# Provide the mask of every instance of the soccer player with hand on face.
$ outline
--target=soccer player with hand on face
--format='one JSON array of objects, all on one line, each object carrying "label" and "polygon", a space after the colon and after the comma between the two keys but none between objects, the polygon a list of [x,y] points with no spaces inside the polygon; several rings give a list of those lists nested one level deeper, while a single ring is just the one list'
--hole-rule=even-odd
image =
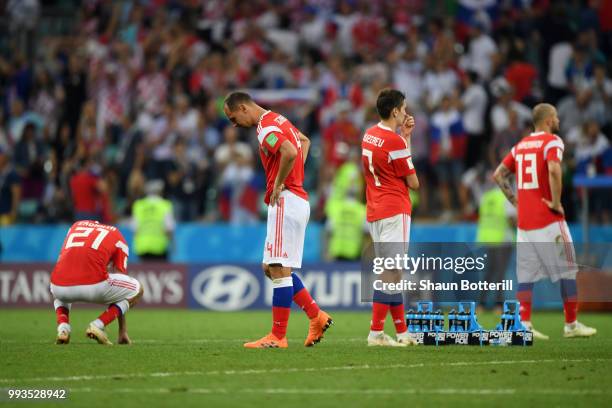
[{"label": "soccer player with hand on face", "polygon": [[301,268],[305,233],[310,213],[310,208],[307,194],[303,187],[304,175],[304,164],[308,154],[310,142],[292,123],[283,116],[259,106],[246,92],[234,92],[225,97],[224,112],[233,125],[246,128],[256,127],[261,160],[266,174],[266,189],[265,202],[268,206],[267,233],[263,254],[263,269],[266,276],[272,280],[273,292],[273,324],[271,332],[259,340],[243,344],[247,348],[288,348],[286,333],[292,300],[298,304],[305,312],[310,320],[309,331],[304,345],[309,347],[319,342],[332,322],[331,317],[319,308],[298,276],[292,272],[292,268]]},{"label": "soccer player with hand on face", "polygon": [[[362,143],[362,161],[366,184],[366,196],[367,220],[370,224],[370,230],[376,257],[393,257],[406,254],[408,250],[412,206],[408,189],[419,189],[419,182],[412,161],[410,147],[410,138],[415,125],[414,118],[406,112],[405,96],[399,91],[392,89],[384,89],[378,94],[376,106],[380,119],[378,124],[366,130]],[[373,297],[371,326],[367,341],[369,346],[383,346],[402,347],[417,343],[408,334],[405,318],[403,298],[401,291],[393,292],[374,290]],[[392,315],[397,335],[397,341],[384,333],[384,324],[388,311]],[[399,282],[402,276],[402,270],[385,270],[381,276],[384,283]]]},{"label": "soccer player with hand on face", "polygon": [[66,344],[70,342],[71,327],[69,321],[69,313],[73,302],[82,302],[108,305],[107,310],[89,324],[85,335],[101,344],[112,345],[104,329],[116,318],[119,324],[118,344],[131,344],[128,334],[125,313],[139,301],[143,294],[142,286],[139,281],[127,275],[127,264],[129,253],[129,248],[122,234],[116,227],[102,224],[96,221],[85,221],[75,222],[68,232],[57,262],[51,274],[50,290],[53,296],[58,326],[56,344]]},{"label": "soccer player with hand on face", "polygon": [[[550,337],[532,328],[531,319],[532,294],[534,283],[544,278],[550,278],[553,282],[560,280],[565,316],[564,337],[589,337],[595,334],[596,330],[577,321],[577,298],[576,275],[578,270],[572,238],[565,220],[564,210],[561,204],[562,174],[561,164],[563,156],[564,144],[561,138],[555,134],[559,129],[559,120],[555,107],[545,102],[535,106],[532,113],[534,132],[526,136],[511,149],[494,173],[495,180],[509,201],[517,207],[518,216],[517,229],[517,274],[518,286],[517,297],[520,302],[521,319],[525,327],[532,330],[535,338],[545,340]],[[515,196],[510,180],[516,177],[517,195]]]}]

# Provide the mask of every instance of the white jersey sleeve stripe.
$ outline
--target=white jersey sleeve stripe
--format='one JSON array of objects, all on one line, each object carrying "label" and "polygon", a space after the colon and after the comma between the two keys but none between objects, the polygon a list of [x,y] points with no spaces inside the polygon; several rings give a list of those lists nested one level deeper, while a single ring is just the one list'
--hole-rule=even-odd
[{"label": "white jersey sleeve stripe", "polygon": [[129,256],[129,250],[128,246],[124,243],[120,241],[118,241],[115,246],[123,251],[126,256]]},{"label": "white jersey sleeve stripe", "polygon": [[402,149],[400,150],[390,151],[389,154],[389,160],[395,160],[404,158],[408,158],[412,155],[409,149]]},{"label": "white jersey sleeve stripe", "polygon": [[516,152],[516,147],[513,147],[511,150],[512,157],[515,158]]},{"label": "white jersey sleeve stripe", "polygon": [[546,144],[544,148],[544,159],[546,159],[549,150],[556,147],[561,149],[562,152],[564,149],[564,145],[562,141],[560,140],[552,140]]},{"label": "white jersey sleeve stripe", "polygon": [[259,144],[263,144],[264,138],[270,133],[275,131],[279,133],[283,133],[282,132],[279,127],[273,126],[269,126],[262,129],[258,132],[258,136]]}]

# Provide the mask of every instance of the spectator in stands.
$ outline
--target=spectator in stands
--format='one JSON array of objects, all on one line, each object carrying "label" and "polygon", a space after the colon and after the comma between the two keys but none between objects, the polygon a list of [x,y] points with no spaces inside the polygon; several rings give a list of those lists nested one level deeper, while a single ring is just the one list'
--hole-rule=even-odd
[{"label": "spectator in stands", "polygon": [[17,172],[11,164],[9,154],[4,147],[0,146],[0,225],[3,226],[11,224],[17,220],[20,201],[21,199],[21,183],[20,178]]},{"label": "spectator in stands", "polygon": [[549,55],[547,82],[548,82],[547,99],[550,103],[555,104],[561,99],[567,95],[568,91],[568,80],[566,74],[566,68],[568,65],[573,52],[571,43],[564,41],[560,41],[551,48]]},{"label": "spectator in stands", "polygon": [[93,156],[89,156],[84,160],[82,165],[70,179],[70,183],[71,197],[74,209],[74,220],[87,220],[102,221],[105,208],[104,198],[107,192],[107,186],[102,177],[102,169]]},{"label": "spectator in stands", "polygon": [[513,99],[529,107],[533,107],[538,101],[534,91],[537,84],[538,77],[538,73],[534,65],[528,62],[525,57],[525,45],[522,41],[517,40],[509,56],[510,63],[505,72],[505,77],[513,90]]},{"label": "spectator in stands", "polygon": [[583,46],[575,44],[573,48],[573,52],[565,71],[569,90],[574,93],[576,93],[585,88],[588,81],[592,78],[593,72],[593,63],[588,53],[587,49]]},{"label": "spectator in stands", "polygon": [[493,72],[493,56],[498,52],[496,44],[490,36],[486,33],[483,21],[475,21],[472,25],[470,32],[470,40],[468,44],[468,50],[462,63],[463,68],[467,70],[472,70],[478,74],[479,80],[484,81],[490,80]]},{"label": "spectator in stands", "polygon": [[560,130],[563,135],[588,120],[595,120],[602,126],[605,122],[605,106],[596,103],[593,99],[593,92],[587,87],[577,91],[576,95],[570,95],[561,100],[558,105],[558,113],[560,120]]},{"label": "spectator in stands", "polygon": [[566,142],[574,151],[574,155],[578,167],[577,171],[581,173],[587,173],[587,169],[588,165],[595,165],[595,161],[610,147],[610,142],[603,133],[601,133],[599,125],[596,121],[591,119],[584,122],[581,126],[577,126],[573,128],[567,133]]},{"label": "spectator in stands", "polygon": [[390,61],[392,68],[392,76],[393,82],[398,90],[402,91],[406,96],[406,101],[412,105],[420,104],[423,93],[423,84],[422,80],[424,68],[421,60],[417,54],[417,46],[413,44],[409,44],[403,51],[399,50],[391,55]]},{"label": "spectator in stands", "polygon": [[166,182],[168,197],[172,202],[176,217],[180,221],[188,221],[196,218],[198,210],[197,206],[198,196],[202,197],[204,193],[200,190],[202,181],[196,164],[188,157],[187,146],[184,140],[179,138],[175,143],[173,158],[165,164],[169,167],[164,171],[167,175]]},{"label": "spectator in stands", "polygon": [[441,100],[439,108],[433,113],[430,124],[431,134],[430,160],[435,169],[440,189],[440,197],[443,210],[442,219],[449,221],[453,218],[453,208],[456,208],[452,204],[453,196],[456,196],[460,178],[464,168],[463,164],[465,157],[467,142],[467,138],[460,113],[452,106],[450,96],[444,95]]},{"label": "spectator in stands", "polygon": [[21,208],[27,217],[34,216],[39,210],[40,203],[44,192],[45,184],[45,173],[43,168],[46,157],[46,148],[42,141],[37,138],[35,125],[31,123],[27,123],[23,129],[23,135],[14,147],[14,159],[15,168],[21,178]]},{"label": "spectator in stands", "polygon": [[513,146],[530,131],[519,123],[518,115],[515,110],[509,109],[507,112],[509,123],[506,128],[494,134],[488,149],[489,168],[495,168],[508,153]]},{"label": "spectator in stands", "polygon": [[336,113],[336,117],[327,127],[323,129],[322,138],[322,150],[324,162],[328,165],[337,168],[347,159],[349,150],[354,147],[359,145],[360,141],[360,135],[359,131],[350,119],[351,105],[349,101],[345,100],[339,100],[334,106]]},{"label": "spectator in stands", "polygon": [[481,159],[483,150],[485,126],[485,119],[488,97],[483,86],[477,82],[477,73],[473,71],[467,71],[462,77],[463,92],[459,98],[455,96],[455,103],[462,114],[462,122],[468,138],[467,145],[466,163],[465,164],[466,168],[472,167],[477,161]]},{"label": "spectator in stands", "polygon": [[593,103],[600,108],[597,109],[604,111],[604,116],[603,123],[601,123],[602,127],[608,126],[612,124],[612,81],[606,74],[606,70],[605,65],[597,64],[594,69],[594,77],[589,81],[587,86],[592,93]]},{"label": "spectator in stands", "polygon": [[73,140],[79,122],[82,108],[87,99],[87,73],[85,72],[83,58],[75,52],[70,54],[67,65],[64,70],[61,80],[62,94],[63,94],[62,119],[61,121],[67,124],[70,130],[70,135]]},{"label": "spectator in stands", "polygon": [[11,107],[10,120],[8,124],[8,131],[12,144],[17,144],[21,139],[24,134],[24,128],[29,124],[34,125],[37,132],[42,126],[42,118],[34,112],[25,109],[23,100],[16,99],[12,102]]},{"label": "spectator in stands", "polygon": [[221,195],[219,205],[222,218],[236,224],[252,223],[256,218],[252,213],[243,208],[243,204],[241,199],[254,175],[253,166],[253,154],[249,145],[238,140],[238,133],[236,128],[232,126],[226,126],[223,133],[226,141],[216,149],[214,158],[218,176],[217,178]]},{"label": "spectator in stands", "polygon": [[493,96],[497,98],[496,103],[491,110],[490,117],[493,131],[496,133],[506,130],[510,124],[509,112],[513,110],[516,114],[518,122],[521,127],[531,122],[531,110],[523,104],[513,100],[513,89],[505,78],[498,78],[492,82],[491,89]]},{"label": "spectator in stands", "polygon": [[446,61],[438,59],[434,60],[430,55],[430,62],[433,67],[433,69],[426,72],[424,76],[424,84],[426,96],[426,101],[427,107],[431,110],[435,109],[440,103],[444,96],[452,95],[458,87],[459,81],[457,74],[449,65]]}]

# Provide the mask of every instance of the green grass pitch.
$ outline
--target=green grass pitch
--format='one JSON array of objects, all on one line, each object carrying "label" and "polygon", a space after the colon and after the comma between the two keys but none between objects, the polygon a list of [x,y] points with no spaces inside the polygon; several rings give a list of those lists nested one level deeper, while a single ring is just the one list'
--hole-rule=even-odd
[{"label": "green grass pitch", "polygon": [[[7,388],[34,389],[69,388],[67,402],[37,402],[34,406],[113,407],[196,407],[239,406],[334,407],[493,406],[608,406],[612,393],[612,319],[606,314],[581,314],[581,320],[599,329],[597,336],[590,339],[563,339],[561,335],[562,313],[536,313],[533,320],[540,330],[551,335],[550,342],[536,341],[533,347],[411,347],[406,349],[368,348],[365,344],[369,321],[369,313],[332,313],[335,322],[322,343],[313,348],[304,348],[302,344],[307,330],[307,320],[301,311],[293,310],[288,335],[290,348],[286,350],[244,350],[241,343],[265,334],[270,326],[269,312],[218,313],[191,311],[158,311],[134,309],[128,316],[128,326],[134,345],[103,347],[84,337],[85,326],[97,313],[92,309],[79,310],[77,305],[71,316],[73,331],[71,345],[54,346],[55,316],[52,310],[1,310],[0,315],[0,406],[27,406],[31,403],[7,401]],[[492,328],[498,318],[486,313],[478,318],[486,328]],[[117,327],[114,323],[109,329],[114,340]],[[393,333],[391,322],[387,321],[386,332]]]}]

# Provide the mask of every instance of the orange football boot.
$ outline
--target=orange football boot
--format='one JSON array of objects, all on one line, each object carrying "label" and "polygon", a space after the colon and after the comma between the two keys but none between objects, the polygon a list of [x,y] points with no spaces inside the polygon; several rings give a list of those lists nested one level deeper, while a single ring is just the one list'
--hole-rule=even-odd
[{"label": "orange football boot", "polygon": [[251,342],[244,343],[244,348],[288,348],[288,343],[286,337],[279,339],[273,334],[269,332],[269,334],[258,340]]},{"label": "orange football boot", "polygon": [[304,344],[306,347],[310,347],[320,342],[324,335],[324,332],[333,324],[333,320],[327,313],[322,310],[320,310],[316,318],[311,319],[309,325],[309,332]]}]

